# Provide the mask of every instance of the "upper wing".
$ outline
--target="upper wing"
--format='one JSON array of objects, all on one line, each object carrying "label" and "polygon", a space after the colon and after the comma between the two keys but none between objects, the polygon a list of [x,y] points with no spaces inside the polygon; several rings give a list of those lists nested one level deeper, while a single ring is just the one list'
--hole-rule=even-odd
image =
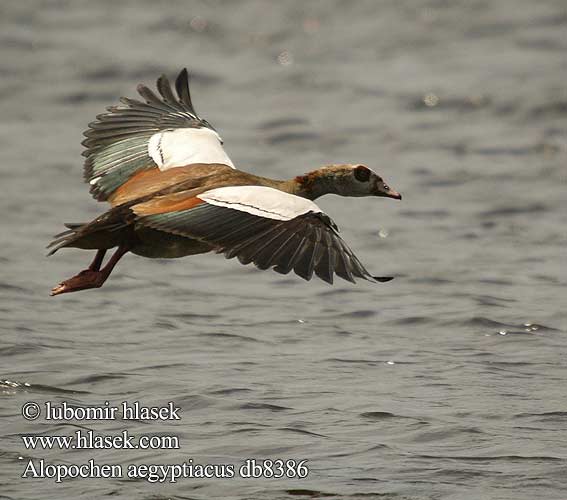
[{"label": "upper wing", "polygon": [[338,234],[337,225],[311,201],[267,187],[259,186],[236,186],[213,189],[197,195],[178,193],[157,198],[133,206],[132,210],[137,216],[137,223],[145,226],[183,236],[199,239],[211,244],[228,258],[237,257],[242,264],[254,263],[260,269],[272,268],[279,273],[286,274],[292,270],[306,280],[311,280],[313,273],[328,283],[332,283],[334,274],[354,283],[356,277],[372,281],[387,281],[392,278],[380,278],[371,276]]},{"label": "upper wing", "polygon": [[183,69],[177,78],[175,84],[178,97],[174,95],[167,79],[163,74],[157,81],[158,96],[143,84],[136,89],[146,102],[121,97],[122,105],[107,107],[107,113],[99,115],[84,134],[86,138],[82,143],[87,149],[82,153],[86,158],[84,169],[84,179],[92,185],[90,191],[98,201],[106,200],[120,186],[136,173],[148,169],[157,167],[161,170],[193,164],[204,164],[213,163],[234,166],[222,147],[222,140],[211,125],[196,114],[190,98],[187,69]]}]

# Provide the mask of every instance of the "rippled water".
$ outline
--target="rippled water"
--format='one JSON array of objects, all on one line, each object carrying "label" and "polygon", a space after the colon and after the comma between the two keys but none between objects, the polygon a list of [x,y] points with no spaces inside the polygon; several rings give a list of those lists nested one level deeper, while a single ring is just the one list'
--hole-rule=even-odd
[{"label": "rippled water", "polygon": [[[295,498],[565,499],[567,495],[567,434],[565,274],[567,122],[567,9],[563,1],[432,1],[424,2],[82,2],[10,2],[0,6],[0,62],[2,218],[0,386],[0,498],[284,499]],[[43,247],[64,221],[86,221],[105,209],[91,200],[81,178],[80,136],[87,123],[121,95],[133,96],[136,83],[152,83],[162,71],[172,76],[184,65],[192,69],[195,108],[221,131],[229,154],[240,168],[274,177],[290,177],[330,162],[365,162],[405,196],[403,201],[327,197],[319,203],[343,229],[343,236],[373,273],[397,276],[384,285],[311,282],[247,268],[213,255],[166,262],[126,256],[103,289],[50,299],[49,288],[83,268],[92,257],[85,252],[68,250],[46,260]],[[179,463],[192,458],[195,463],[239,463],[248,458],[307,459],[311,474],[304,480],[232,479],[184,479],[170,485],[123,479],[53,480],[20,478],[29,457],[55,463]],[[94,405],[106,401],[161,405],[173,400],[183,411],[178,422],[26,422],[19,413],[25,401]],[[24,450],[21,434],[71,434],[79,429],[111,434],[126,428],[132,433],[179,435],[180,450]]]}]

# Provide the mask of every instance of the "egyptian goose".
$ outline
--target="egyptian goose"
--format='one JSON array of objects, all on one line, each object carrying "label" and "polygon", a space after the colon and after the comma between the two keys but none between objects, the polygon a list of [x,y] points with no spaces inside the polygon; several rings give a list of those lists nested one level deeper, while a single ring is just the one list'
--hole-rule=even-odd
[{"label": "egyptian goose", "polygon": [[[340,237],[337,226],[312,200],[329,193],[345,196],[378,196],[401,199],[401,195],[386,185],[380,176],[363,165],[330,165],[289,180],[274,180],[237,170],[223,148],[220,136],[208,122],[197,115],[191,102],[187,70],[183,69],[175,81],[177,98],[173,93],[167,78],[163,75],[156,81],[160,97],[142,84],[137,89],[145,102],[122,97],[121,105],[108,107],[106,113],[99,115],[86,132],[84,177],[94,198],[111,204],[110,210],[86,224],[66,224],[68,230],[56,236],[50,247],[49,255],[64,247],[98,250],[88,269],[52,288],[51,296],[101,286],[122,256],[128,252],[151,258],[173,258],[215,251],[229,258],[237,257],[242,264],[254,263],[260,269],[271,268],[285,275],[292,270],[307,281],[314,275],[332,284],[334,274],[353,283],[355,277],[375,282],[388,281],[393,278],[372,277]],[[106,264],[102,266],[106,251],[118,247]]]}]

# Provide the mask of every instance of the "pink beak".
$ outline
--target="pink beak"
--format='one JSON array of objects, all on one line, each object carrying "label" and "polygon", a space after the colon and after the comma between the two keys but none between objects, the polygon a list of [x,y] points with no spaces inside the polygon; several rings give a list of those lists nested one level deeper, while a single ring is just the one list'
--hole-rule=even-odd
[{"label": "pink beak", "polygon": [[388,197],[395,199],[401,200],[402,199],[402,195],[398,192],[391,189],[389,189],[386,194],[385,196]]}]

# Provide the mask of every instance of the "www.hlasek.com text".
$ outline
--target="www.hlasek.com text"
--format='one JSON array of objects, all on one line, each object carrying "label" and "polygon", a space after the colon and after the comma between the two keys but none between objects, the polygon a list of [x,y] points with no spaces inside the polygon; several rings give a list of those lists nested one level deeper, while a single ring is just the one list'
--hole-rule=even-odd
[{"label": "www.hlasek.com text", "polygon": [[63,450],[88,449],[180,449],[179,437],[174,435],[142,435],[138,437],[130,434],[128,430],[123,430],[120,434],[110,435],[100,435],[91,430],[88,431],[79,429],[71,435],[62,436],[60,435],[25,435],[21,436],[25,449],[59,449]]}]

